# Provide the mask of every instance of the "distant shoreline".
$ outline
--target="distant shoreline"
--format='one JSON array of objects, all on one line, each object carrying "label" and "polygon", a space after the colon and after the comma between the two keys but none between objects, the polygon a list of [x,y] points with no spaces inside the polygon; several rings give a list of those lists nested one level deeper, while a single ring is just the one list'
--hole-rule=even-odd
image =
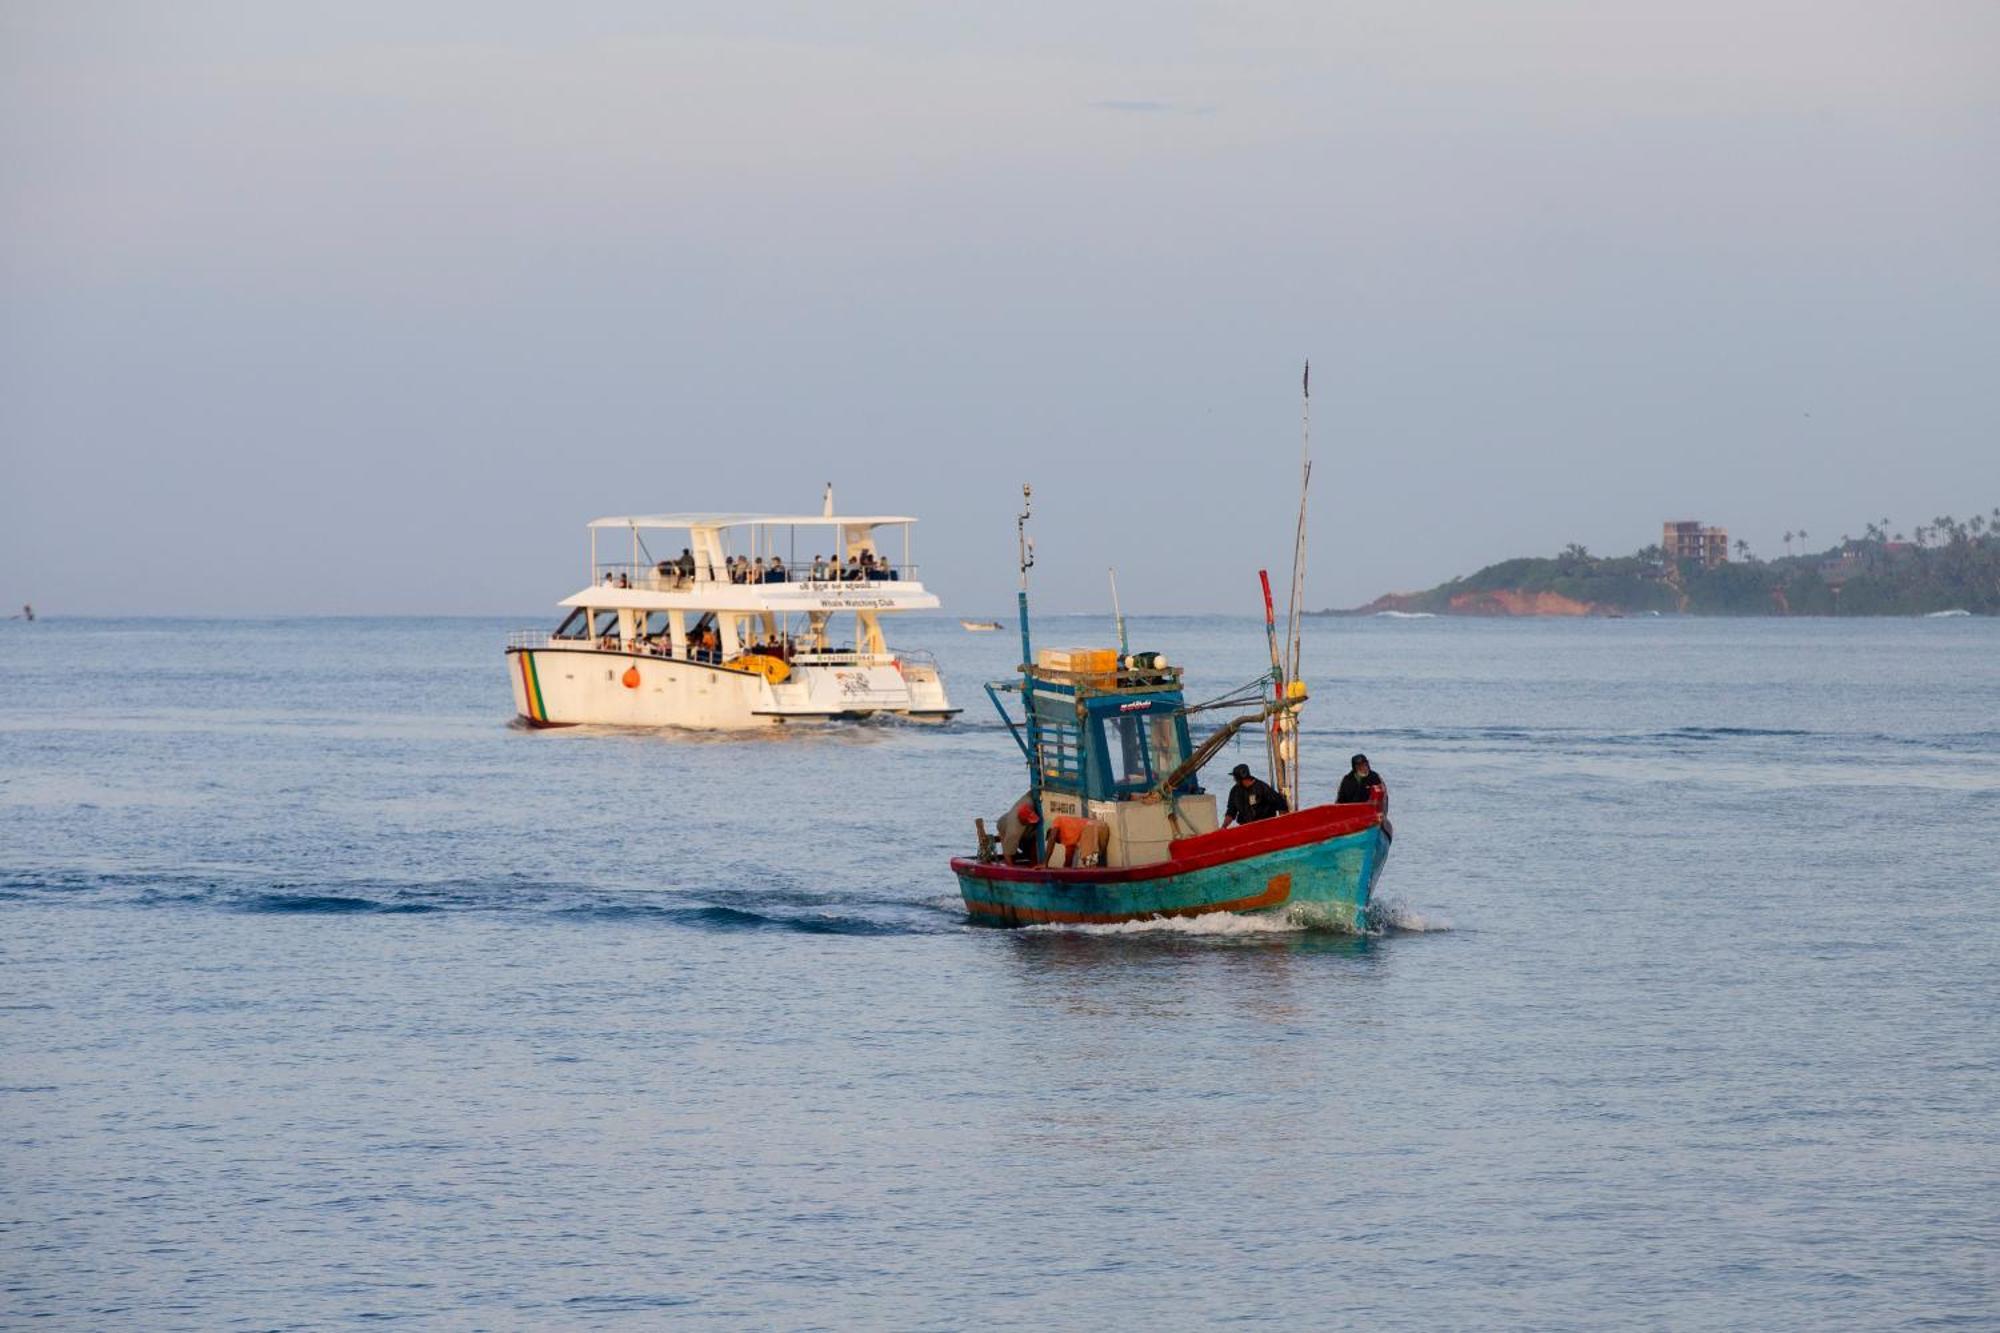
[{"label": "distant shoreline", "polygon": [[1982,515],[1963,525],[1946,518],[1916,529],[1923,540],[1912,542],[1871,523],[1864,539],[1844,538],[1841,544],[1821,552],[1761,560],[1741,544],[1738,560],[1668,559],[1660,547],[1648,547],[1627,557],[1596,557],[1576,544],[1554,557],[1518,557],[1422,591],[1386,594],[1360,607],[1319,610],[1315,615],[1363,616],[1385,614],[1497,618],[1608,618],[1665,615],[1738,618],[1985,616],[2000,614],[2000,509],[1991,527]]}]

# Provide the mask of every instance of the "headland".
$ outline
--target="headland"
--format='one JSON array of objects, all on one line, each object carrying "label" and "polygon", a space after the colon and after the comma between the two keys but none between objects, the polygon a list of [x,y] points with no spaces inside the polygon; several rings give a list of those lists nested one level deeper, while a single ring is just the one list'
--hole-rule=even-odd
[{"label": "headland", "polygon": [[[1964,522],[1945,516],[1914,528],[1912,540],[1883,520],[1827,549],[1760,559],[1740,540],[1733,560],[1725,531],[1685,521],[1665,524],[1662,542],[1625,556],[1601,557],[1574,543],[1555,556],[1510,558],[1422,591],[1386,594],[1363,606],[1319,614],[1422,613],[1479,616],[1626,616],[1651,613],[1744,616],[1906,616],[1960,610],[1979,615],[2000,614],[2000,509]],[[1787,548],[1806,534],[1786,533]]]}]

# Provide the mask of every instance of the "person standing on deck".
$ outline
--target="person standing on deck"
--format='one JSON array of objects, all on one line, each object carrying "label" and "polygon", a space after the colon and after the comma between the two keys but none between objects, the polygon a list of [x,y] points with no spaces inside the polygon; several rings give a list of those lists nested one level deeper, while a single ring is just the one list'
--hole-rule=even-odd
[{"label": "person standing on deck", "polygon": [[1289,806],[1284,796],[1267,783],[1254,777],[1246,764],[1239,764],[1232,771],[1233,784],[1229,795],[1222,827],[1227,829],[1232,823],[1246,824],[1288,813]]},{"label": "person standing on deck", "polygon": [[1376,795],[1383,785],[1380,775],[1373,771],[1365,755],[1356,753],[1351,759],[1351,771],[1341,779],[1335,804],[1365,803],[1376,799]]}]

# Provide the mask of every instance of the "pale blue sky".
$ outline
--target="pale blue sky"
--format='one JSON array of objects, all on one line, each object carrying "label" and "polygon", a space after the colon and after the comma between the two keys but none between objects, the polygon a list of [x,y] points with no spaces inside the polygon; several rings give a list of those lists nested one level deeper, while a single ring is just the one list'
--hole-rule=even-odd
[{"label": "pale blue sky", "polygon": [[672,4],[129,4],[12,0],[0,5],[0,600],[60,611],[542,611],[577,583],[586,518],[633,509],[811,509],[828,479],[851,509],[915,511],[925,575],[955,611],[1005,608],[1018,483],[1037,484],[1042,606],[1095,609],[1114,560],[1131,611],[1251,609],[1256,565],[1284,566],[1295,494],[1299,359],[1314,358],[1316,459],[1311,604],[1347,604],[1569,542],[1634,550],[1670,515],[1723,523],[1769,554],[1787,526],[1830,538],[1886,513],[1901,526],[2000,503],[2000,5],[1989,3],[1338,3],[1190,5]]}]

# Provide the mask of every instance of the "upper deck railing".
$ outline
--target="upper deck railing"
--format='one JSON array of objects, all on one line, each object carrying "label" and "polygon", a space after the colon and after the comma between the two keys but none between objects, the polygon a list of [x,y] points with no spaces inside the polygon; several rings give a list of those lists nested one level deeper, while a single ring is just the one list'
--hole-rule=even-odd
[{"label": "upper deck railing", "polygon": [[883,563],[870,566],[843,564],[837,571],[829,565],[725,570],[719,567],[711,571],[699,569],[691,573],[672,560],[653,564],[606,563],[599,566],[595,585],[615,588],[665,592],[682,592],[729,586],[790,585],[822,585],[828,587],[848,588],[877,583],[919,583],[917,567]]},{"label": "upper deck railing", "polygon": [[[628,645],[612,634],[597,638],[561,636],[545,629],[518,629],[508,633],[507,648],[538,650],[553,648],[599,651],[719,664],[721,655],[690,646],[685,657],[676,657],[667,640],[657,635],[634,640]],[[936,658],[928,649],[910,648],[879,653],[842,649],[818,651],[788,645],[779,649],[765,643],[746,647],[745,652],[777,655],[797,667],[891,666],[914,666],[937,670]]]}]

